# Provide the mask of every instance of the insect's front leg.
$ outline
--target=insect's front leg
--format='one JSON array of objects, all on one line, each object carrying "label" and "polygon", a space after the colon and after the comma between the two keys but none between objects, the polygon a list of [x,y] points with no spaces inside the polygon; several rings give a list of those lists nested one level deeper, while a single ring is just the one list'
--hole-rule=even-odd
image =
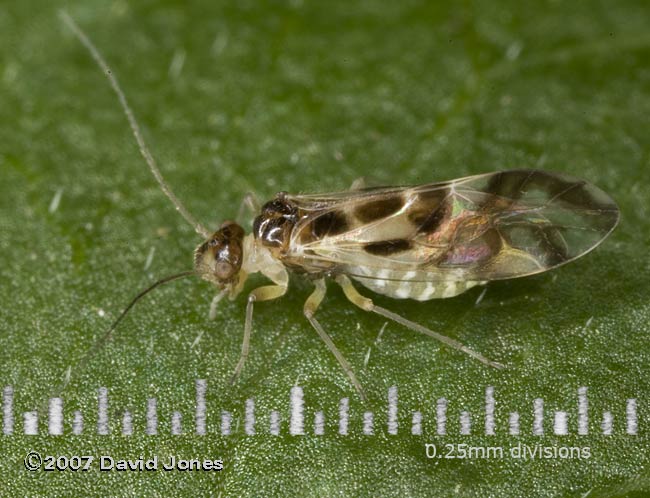
[{"label": "insect's front leg", "polygon": [[335,357],[364,401],[367,399],[363,389],[361,385],[353,371],[351,366],[342,354],[336,347],[332,340],[315,318],[314,315],[326,294],[326,284],[324,278],[314,281],[315,289],[305,302],[303,310],[305,316],[332,353]]},{"label": "insect's front leg", "polygon": [[226,294],[227,290],[225,289],[220,291],[220,292],[216,294],[211,302],[209,310],[209,319],[213,321],[216,317],[217,313],[217,307],[219,303]]},{"label": "insect's front leg", "polygon": [[241,355],[234,372],[230,380],[230,384],[234,384],[242,370],[249,353],[250,339],[252,330],[253,310],[254,303],[257,301],[266,301],[275,299],[283,296],[286,292],[288,287],[285,285],[267,285],[255,289],[249,294],[247,303],[246,312],[243,341],[242,346]]},{"label": "insect's front leg", "polygon": [[245,212],[248,211],[253,214],[258,214],[260,210],[261,206],[260,202],[258,198],[255,193],[251,192],[247,192],[241,201],[236,219],[237,223],[242,224],[246,221],[244,217]]},{"label": "insect's front leg", "polygon": [[344,275],[338,275],[335,280],[341,287],[347,298],[354,304],[364,310],[378,314],[385,317],[410,329],[424,334],[434,338],[477,359],[487,365],[496,368],[504,368],[504,365],[490,360],[479,353],[472,350],[461,343],[453,339],[433,331],[421,325],[374,304],[372,300],[360,294],[353,285],[349,278]]}]

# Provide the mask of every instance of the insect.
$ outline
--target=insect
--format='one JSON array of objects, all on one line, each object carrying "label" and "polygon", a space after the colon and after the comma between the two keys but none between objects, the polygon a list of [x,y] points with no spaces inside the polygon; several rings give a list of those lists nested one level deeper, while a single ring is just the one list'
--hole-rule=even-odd
[{"label": "insect", "polygon": [[[162,189],[177,209],[204,239],[194,253],[194,269],[162,279],[135,297],[109,330],[108,335],[137,301],[156,286],[194,274],[213,284],[218,289],[211,306],[211,315],[215,314],[217,304],[225,295],[234,300],[241,293],[249,275],[260,273],[271,282],[248,293],[242,348],[232,379],[237,379],[249,355],[255,303],[278,299],[288,291],[290,272],[304,275],[314,283],[314,290],[304,304],[304,315],[337,360],[362,398],[363,390],[351,367],[314,315],[326,294],[326,280],[332,280],[341,287],[349,301],[363,310],[375,313],[415,331],[431,336],[493,367],[503,367],[458,342],[377,305],[358,291],[353,282],[379,294],[398,299],[428,300],[452,297],[490,281],[533,275],[560,266],[585,254],[602,242],[618,223],[619,211],[614,201],[596,186],[564,174],[535,170],[513,170],[477,175],[445,182],[406,187],[365,188],[329,194],[297,195],[282,192],[260,207],[250,235],[236,222],[226,221],[214,232],[209,231],[192,217],[165,182],[141,135],[137,122],[116,79],[90,40],[66,14],[62,17],[106,73],[128,119],[143,156]],[[253,198],[247,197],[247,205],[255,206]]]}]

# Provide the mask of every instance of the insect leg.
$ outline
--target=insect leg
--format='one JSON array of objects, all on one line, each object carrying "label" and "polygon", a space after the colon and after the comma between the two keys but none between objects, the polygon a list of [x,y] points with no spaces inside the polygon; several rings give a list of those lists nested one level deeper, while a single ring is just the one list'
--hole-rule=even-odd
[{"label": "insect leg", "polygon": [[209,319],[213,321],[216,317],[217,311],[217,306],[218,304],[226,294],[227,290],[225,289],[216,294],[211,302],[209,312]]},{"label": "insect leg", "polygon": [[256,301],[266,301],[278,298],[285,294],[287,290],[287,286],[275,285],[263,286],[253,290],[249,295],[247,304],[244,330],[244,334],[240,359],[237,364],[234,372],[230,380],[230,384],[234,384],[242,370],[249,353],[250,339],[252,330],[253,306]]},{"label": "insect leg", "polygon": [[340,275],[336,277],[337,283],[341,286],[344,293],[349,300],[354,304],[364,310],[378,314],[396,322],[412,330],[425,334],[469,355],[489,366],[497,368],[505,368],[502,364],[488,359],[479,353],[472,350],[461,343],[453,339],[433,331],[419,324],[409,320],[386,309],[375,305],[371,299],[360,294],[353,285],[349,278],[344,275]]},{"label": "insect leg", "polygon": [[325,332],[319,322],[315,319],[314,315],[326,293],[326,286],[324,278],[314,281],[315,289],[305,302],[303,309],[305,316],[313,327],[317,332],[319,336],[327,346],[330,351],[335,357],[347,375],[362,399],[365,401],[367,398],[361,385],[353,371],[351,366],[342,354],[336,347],[329,335]]},{"label": "insect leg", "polygon": [[244,215],[247,210],[255,214],[259,213],[261,206],[258,198],[255,193],[251,192],[247,192],[241,201],[236,219],[237,223],[241,224],[245,221],[244,219]]}]

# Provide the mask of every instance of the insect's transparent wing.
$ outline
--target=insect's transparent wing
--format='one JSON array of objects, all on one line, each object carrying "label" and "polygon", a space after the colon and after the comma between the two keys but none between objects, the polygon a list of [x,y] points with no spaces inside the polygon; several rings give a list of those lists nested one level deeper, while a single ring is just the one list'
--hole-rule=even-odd
[{"label": "insect's transparent wing", "polygon": [[619,211],[613,199],[593,185],[567,175],[534,170],[512,170],[463,178],[455,181],[410,187],[392,187],[317,196],[295,196],[290,198],[307,214],[296,232],[295,244],[300,245],[303,256],[322,263],[335,263],[344,271],[353,272],[360,267],[366,277],[369,269],[390,269],[392,275],[415,271],[421,280],[491,280],[511,278],[538,273],[571,261],[596,247],[618,223]]}]

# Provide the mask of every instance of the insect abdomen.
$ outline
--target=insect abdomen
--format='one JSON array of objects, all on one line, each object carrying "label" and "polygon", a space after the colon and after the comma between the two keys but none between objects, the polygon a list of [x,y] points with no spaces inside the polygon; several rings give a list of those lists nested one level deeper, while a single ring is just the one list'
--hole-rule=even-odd
[{"label": "insect abdomen", "polygon": [[355,268],[350,270],[351,277],[372,291],[392,298],[405,299],[412,299],[420,301],[425,301],[433,299],[453,297],[477,285],[486,283],[479,281],[445,280],[431,281],[431,274],[426,272],[410,271],[400,271],[370,268]]}]

